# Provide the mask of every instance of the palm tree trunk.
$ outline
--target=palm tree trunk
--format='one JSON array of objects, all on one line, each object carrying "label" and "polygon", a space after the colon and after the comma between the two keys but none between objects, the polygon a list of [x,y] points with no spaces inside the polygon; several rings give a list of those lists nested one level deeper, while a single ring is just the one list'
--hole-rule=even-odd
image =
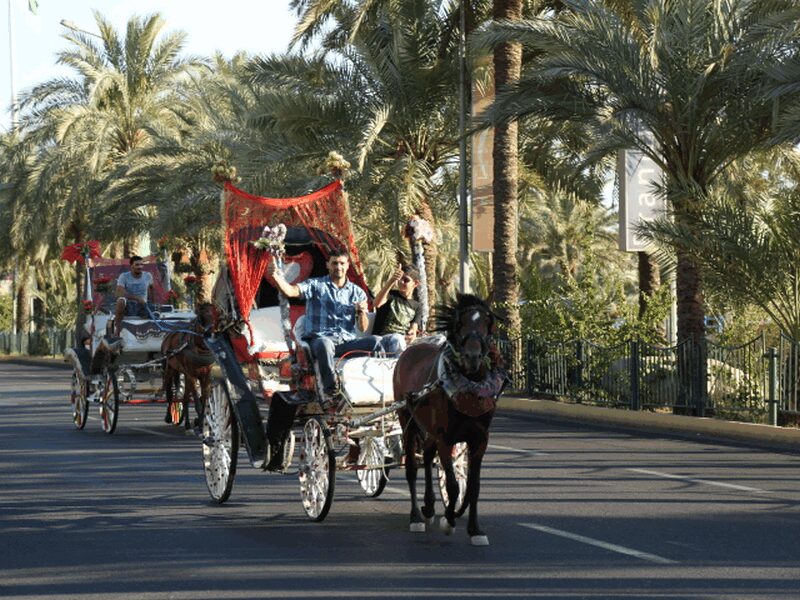
[{"label": "palm tree trunk", "polygon": [[[521,328],[518,304],[519,286],[516,255],[518,242],[518,125],[516,121],[496,126],[494,133],[493,157],[494,171],[493,193],[494,197],[494,242],[493,265],[494,283],[493,298],[504,321],[508,338],[515,339],[519,337]],[[522,49],[519,43],[503,43],[494,50],[494,67],[495,87],[498,92],[519,81],[522,59]],[[522,15],[522,0],[494,0],[493,14],[494,20],[520,20]]]},{"label": "palm tree trunk", "polygon": [[660,287],[660,274],[658,265],[649,253],[642,251],[638,252],[639,307],[639,319],[643,318],[647,310],[648,303]]},{"label": "palm tree trunk", "polygon": [[20,270],[21,275],[17,291],[17,330],[21,335],[25,335],[29,332],[30,318],[30,295],[28,289],[29,284],[27,274],[25,269]]},{"label": "palm tree trunk", "polygon": [[[431,311],[431,317],[438,298],[436,265],[438,257],[438,253],[437,240],[434,238],[431,242],[425,246],[425,258],[428,298],[428,305]],[[431,228],[436,232],[436,221],[431,208],[427,201],[422,201],[419,208],[419,216],[430,224]],[[425,329],[428,330],[433,323],[425,324]],[[413,256],[413,248],[411,253]]]}]

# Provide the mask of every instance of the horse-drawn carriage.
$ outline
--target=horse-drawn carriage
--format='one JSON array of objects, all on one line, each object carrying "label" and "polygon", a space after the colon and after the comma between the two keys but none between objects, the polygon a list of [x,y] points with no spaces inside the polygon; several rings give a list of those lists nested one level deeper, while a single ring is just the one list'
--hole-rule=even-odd
[{"label": "horse-drawn carriage", "polygon": [[118,276],[130,266],[127,259],[93,259],[91,266],[87,266],[85,335],[77,346],[66,351],[66,357],[73,367],[70,397],[75,428],[84,429],[90,403],[98,404],[102,429],[109,434],[115,432],[121,403],[131,405],[169,402],[167,413],[169,421],[177,425],[189,420],[185,399],[187,386],[192,383],[180,376],[168,379],[172,389],[165,389],[162,344],[169,333],[187,331],[195,325],[195,313],[191,310],[177,310],[170,302],[168,276],[164,263],[153,257],[143,259],[143,270],[151,274],[153,279],[153,306],[148,318],[124,317],[118,337],[114,335],[115,284]]},{"label": "horse-drawn carriage", "polygon": [[[332,504],[337,470],[354,470],[365,494],[375,497],[383,491],[390,469],[404,465],[412,492],[412,531],[425,530],[425,520],[433,517],[433,492],[427,488],[422,514],[417,506],[414,489],[418,456],[422,456],[429,483],[431,464],[438,451],[441,462],[439,481],[446,505],[447,528],[451,529],[456,515],[466,509],[468,454],[465,442],[478,439],[470,450],[475,469],[479,469],[494,403],[505,382],[501,369],[490,369],[491,377],[484,377],[494,317],[484,303],[473,297],[465,297],[438,321],[442,336],[421,339],[399,358],[353,354],[341,357],[336,365],[342,400],[335,405],[326,404],[317,367],[304,336],[303,306],[281,296],[266,274],[269,261],[276,260],[290,284],[325,273],[325,259],[331,249],[345,247],[351,258],[348,279],[369,293],[353,238],[345,196],[338,181],[313,194],[295,199],[273,199],[250,196],[226,182],[223,207],[227,267],[217,283],[215,302],[224,314],[216,333],[205,338],[220,367],[207,402],[202,431],[205,479],[212,499],[219,504],[229,499],[235,478],[239,447],[243,445],[254,468],[289,473],[297,445],[297,473],[303,510],[314,521],[324,520]],[[487,407],[471,417],[479,425],[477,429],[449,412],[450,396],[463,393],[460,357],[471,359],[484,387],[469,390]],[[435,436],[422,433],[426,415],[441,404],[445,413],[434,417],[450,439],[435,441]],[[478,531],[472,515],[477,499],[477,485],[470,511],[471,530]],[[474,543],[483,543],[485,536],[471,531]],[[394,373],[399,359],[403,372]]]}]

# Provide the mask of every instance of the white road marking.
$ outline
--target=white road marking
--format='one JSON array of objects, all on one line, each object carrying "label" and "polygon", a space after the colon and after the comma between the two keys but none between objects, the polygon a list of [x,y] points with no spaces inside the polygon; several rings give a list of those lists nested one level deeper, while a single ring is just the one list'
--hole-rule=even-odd
[{"label": "white road marking", "polygon": [[650,562],[661,564],[678,564],[678,562],[667,558],[610,543],[565,531],[533,523],[518,523],[518,525],[531,529],[590,545]]},{"label": "white road marking", "polygon": [[769,493],[767,490],[746,486],[695,478],[671,474],[657,471],[633,468],[629,468],[628,471],[665,478],[713,486],[744,491],[760,493]]},{"label": "white road marking", "polygon": [[[148,428],[138,427],[133,427],[126,424],[125,429],[128,430],[135,431],[156,436],[168,438],[175,438],[175,436],[173,435],[160,432]],[[100,420],[99,418],[92,415],[87,416],[87,420]]]},{"label": "white road marking", "polygon": [[[394,487],[387,484],[384,490],[390,492],[401,495],[407,498],[410,498],[410,494],[407,489],[399,488]],[[338,475],[336,479],[340,479],[356,483],[359,483],[356,476],[349,475]],[[423,486],[424,489],[424,483]]]},{"label": "white road marking", "polygon": [[496,449],[505,451],[510,452],[535,456],[547,456],[550,455],[546,452],[534,450],[525,450],[506,446],[491,444],[488,447],[491,449]]}]

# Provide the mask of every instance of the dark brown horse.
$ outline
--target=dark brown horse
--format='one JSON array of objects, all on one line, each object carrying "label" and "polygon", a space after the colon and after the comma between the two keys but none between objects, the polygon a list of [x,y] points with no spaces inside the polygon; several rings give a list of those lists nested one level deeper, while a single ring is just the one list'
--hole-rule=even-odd
[{"label": "dark brown horse", "polygon": [[[196,415],[195,426],[201,425],[206,401],[210,393],[211,371],[214,361],[213,356],[203,341],[203,336],[211,330],[214,322],[214,309],[212,303],[203,303],[198,306],[196,317],[185,331],[176,331],[168,334],[160,347],[165,360],[163,375],[163,384],[167,402],[166,423],[173,423],[173,403],[177,402],[175,395],[180,388],[180,377],[182,373],[184,386],[182,402],[182,413],[186,429],[190,428],[189,411],[189,401],[194,400]],[[196,380],[201,388],[199,397],[195,386]]]},{"label": "dark brown horse", "polygon": [[[459,294],[454,303],[437,307],[434,330],[446,334],[445,344],[422,343],[410,346],[400,357],[394,371],[394,398],[406,400],[406,404],[398,413],[403,429],[406,475],[412,502],[410,521],[410,531],[424,531],[435,515],[435,498],[433,488],[432,463],[437,453],[446,477],[447,505],[440,526],[447,535],[454,531],[456,519],[469,507],[468,532],[472,545],[488,545],[488,538],[478,527],[477,516],[481,463],[488,444],[489,428],[495,411],[496,401],[506,384],[507,377],[493,343],[495,316],[485,302],[476,296]],[[456,512],[459,489],[453,467],[453,446],[461,441],[467,443],[469,464],[466,492],[463,504]],[[422,451],[425,479],[424,503],[420,511],[416,493],[417,468],[416,457],[419,446]]]}]

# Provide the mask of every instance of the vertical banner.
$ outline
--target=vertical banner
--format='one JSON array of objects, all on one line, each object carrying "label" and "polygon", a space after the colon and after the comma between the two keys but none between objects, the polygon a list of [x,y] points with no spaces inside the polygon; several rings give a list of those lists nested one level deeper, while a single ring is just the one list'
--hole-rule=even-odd
[{"label": "vertical banner", "polygon": [[663,199],[656,195],[653,184],[662,182],[662,171],[656,163],[637,149],[626,149],[618,153],[617,170],[619,185],[619,250],[630,252],[645,251],[648,242],[636,235],[636,228],[641,222],[653,220],[664,213],[665,207]]},{"label": "vertical banner", "polygon": [[[479,131],[472,136],[471,172],[472,176],[472,187],[471,191],[472,205],[472,251],[493,252],[494,207],[493,196],[493,147],[494,129],[490,128]],[[494,100],[493,77],[480,78],[476,77],[472,87],[472,118],[478,117]],[[486,83],[481,82],[480,79],[485,79]]]}]

